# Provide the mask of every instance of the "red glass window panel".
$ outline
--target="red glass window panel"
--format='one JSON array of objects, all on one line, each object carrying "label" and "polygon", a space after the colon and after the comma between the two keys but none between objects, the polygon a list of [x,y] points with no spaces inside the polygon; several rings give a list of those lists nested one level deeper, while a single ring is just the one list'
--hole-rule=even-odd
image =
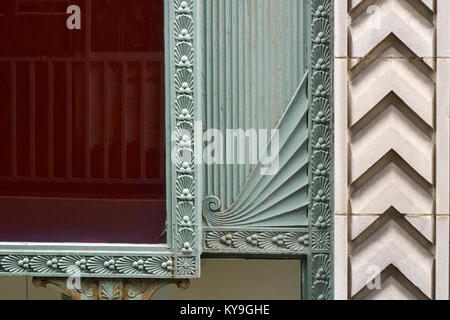
[{"label": "red glass window panel", "polygon": [[[64,0],[2,0],[4,15],[0,17],[0,116],[0,241],[78,242],[156,244],[165,242],[166,200],[165,190],[164,83],[164,0],[81,0],[68,2]],[[68,30],[66,26],[67,15],[63,9],[70,4],[80,5],[82,15],[82,30]]]},{"label": "red glass window panel", "polygon": [[0,15],[5,15],[6,13],[5,0],[0,0]]},{"label": "red glass window panel", "polygon": [[16,14],[57,14],[64,15],[68,6],[70,5],[70,1],[52,0],[45,1],[45,0],[35,1],[37,0],[21,0],[16,2],[15,6],[16,10],[15,9]]}]

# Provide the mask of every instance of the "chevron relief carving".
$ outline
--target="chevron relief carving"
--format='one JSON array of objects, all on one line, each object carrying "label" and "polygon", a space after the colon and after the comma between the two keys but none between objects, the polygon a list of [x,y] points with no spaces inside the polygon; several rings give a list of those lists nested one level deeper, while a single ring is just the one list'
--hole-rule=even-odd
[{"label": "chevron relief carving", "polygon": [[[350,0],[349,13],[352,21],[349,27],[348,54],[348,147],[349,153],[348,166],[349,256],[349,297],[356,299],[378,299],[390,297],[397,299],[433,299],[435,187],[434,163],[435,159],[435,100],[436,92],[435,77],[435,31],[434,21],[435,1],[429,0]],[[381,289],[374,291],[367,288],[371,275],[382,279]],[[378,271],[375,276],[368,271],[375,265]]]},{"label": "chevron relief carving", "polygon": [[[415,232],[419,232],[420,236],[432,243],[433,239],[433,217],[429,216],[415,215],[403,215],[404,220],[408,223],[410,229],[411,229]],[[360,237],[362,233],[367,231],[369,227],[377,224],[383,219],[383,215],[389,215],[389,211],[382,215],[354,215],[351,220],[350,236],[352,241]],[[392,211],[397,212],[394,208],[391,208]],[[387,218],[388,220],[391,218]]]},{"label": "chevron relief carving", "polygon": [[[434,11],[434,0],[419,0],[415,2],[418,2],[422,4],[428,8],[430,10]],[[356,7],[361,5],[365,3],[370,3],[370,1],[360,0],[350,0],[351,2],[350,6],[351,10],[354,10]]]},{"label": "chevron relief carving", "polygon": [[366,183],[351,196],[351,205],[353,214],[382,214],[392,207],[404,214],[431,214],[433,209],[433,197],[419,185],[404,171],[394,163],[390,163],[380,171],[370,180]]},{"label": "chevron relief carving", "polygon": [[407,232],[396,221],[391,220],[379,229],[360,246],[355,249],[351,257],[352,273],[352,295],[356,295],[360,290],[367,286],[369,280],[371,280],[369,271],[371,266],[375,266],[383,270],[393,264],[401,273],[427,296],[432,298],[432,281],[433,255],[417,241],[411,234]]},{"label": "chevron relief carving", "polygon": [[363,288],[359,293],[354,296],[354,299],[363,300],[428,300],[429,298],[422,292],[393,265],[389,265],[380,275],[381,287],[385,288],[382,290],[368,290],[367,287]]},{"label": "chevron relief carving", "polygon": [[349,89],[351,91],[350,102],[350,119],[351,125],[355,124],[389,94],[393,92],[413,111],[425,122],[432,127],[433,121],[434,84],[432,80],[419,71],[412,63],[402,57],[395,59],[386,57],[390,54],[394,54],[397,56],[401,56],[399,52],[393,48],[389,48],[376,60],[353,79],[352,80]]},{"label": "chevron relief carving", "polygon": [[356,294],[365,287],[370,279],[368,271],[371,266],[375,266],[383,270],[390,265],[394,265],[401,273],[427,296],[432,298],[432,279],[433,255],[417,241],[415,237],[408,232],[394,220],[390,220],[353,251],[351,259],[352,271],[352,295]]},{"label": "chevron relief carving", "polygon": [[391,34],[395,34],[406,46],[412,50],[416,57],[423,57],[431,67],[435,51],[434,49],[435,29],[432,22],[425,16],[416,10],[418,0],[384,0],[375,2],[370,9],[366,9],[363,14],[354,19],[350,27],[351,41],[350,57],[364,57],[370,53],[377,44],[381,42]]},{"label": "chevron relief carving", "polygon": [[385,156],[390,152],[395,152],[397,156],[401,158],[406,162],[424,179],[432,185],[433,179],[432,165],[433,157],[433,143],[428,136],[421,131],[403,114],[393,105],[391,105],[386,109],[360,132],[353,137],[351,145],[351,152],[353,160],[351,170],[351,182],[353,183]]}]

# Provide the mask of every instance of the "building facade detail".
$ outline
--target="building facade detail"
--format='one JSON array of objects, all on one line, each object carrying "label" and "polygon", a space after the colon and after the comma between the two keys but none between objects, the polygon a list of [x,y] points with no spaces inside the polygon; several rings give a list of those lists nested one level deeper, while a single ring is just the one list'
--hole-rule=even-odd
[{"label": "building facade detail", "polygon": [[335,179],[335,240],[336,299],[448,299],[448,225],[449,196],[448,89],[448,31],[448,1],[428,0],[414,1],[398,0],[356,1],[335,1],[335,112],[336,116]]}]

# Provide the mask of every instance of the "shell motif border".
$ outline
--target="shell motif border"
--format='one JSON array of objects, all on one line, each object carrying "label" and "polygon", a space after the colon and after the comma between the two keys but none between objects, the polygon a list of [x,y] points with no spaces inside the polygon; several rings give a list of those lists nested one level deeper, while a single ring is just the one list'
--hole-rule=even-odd
[{"label": "shell motif border", "polygon": [[311,0],[311,24],[310,89],[310,126],[311,130],[310,139],[310,171],[311,187],[310,194],[311,198],[310,205],[310,226],[309,230],[310,244],[307,265],[307,278],[308,298],[312,300],[333,300],[333,241],[334,220],[333,213],[334,209],[333,192],[333,152],[334,148],[333,119],[333,12],[334,0]]},{"label": "shell motif border", "polygon": [[166,126],[168,137],[172,141],[167,143],[168,184],[167,209],[168,244],[149,246],[149,250],[136,246],[120,246],[103,249],[100,244],[94,248],[81,244],[68,245],[48,244],[32,244],[28,246],[21,243],[0,243],[0,276],[67,277],[71,276],[107,278],[198,278],[200,274],[200,229],[201,213],[197,208],[200,169],[194,165],[194,121],[201,113],[195,99],[197,91],[197,51],[195,47],[197,42],[196,13],[200,11],[195,0],[165,0],[166,72],[166,81],[167,115]]}]

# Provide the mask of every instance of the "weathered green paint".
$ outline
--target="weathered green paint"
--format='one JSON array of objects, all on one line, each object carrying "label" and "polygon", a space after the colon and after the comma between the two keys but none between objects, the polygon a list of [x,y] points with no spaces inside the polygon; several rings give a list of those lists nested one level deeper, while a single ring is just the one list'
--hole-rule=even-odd
[{"label": "weathered green paint", "polygon": [[[226,253],[288,255],[297,256],[308,253],[308,207],[309,203],[308,146],[308,93],[307,89],[308,51],[308,3],[303,0],[262,0],[258,1],[236,0],[206,0],[205,5],[205,96],[205,129],[217,129],[224,135],[224,145],[228,143],[225,133],[227,129],[241,129],[245,132],[250,129],[265,130],[278,129],[280,134],[280,169],[275,176],[261,176],[260,171],[262,164],[219,164],[205,165],[205,197],[203,205],[205,224],[205,252],[222,254]],[[227,160],[228,155],[224,149],[223,160]],[[268,144],[269,150],[273,141]]]},{"label": "weathered green paint", "polygon": [[333,299],[333,232],[334,228],[333,189],[333,152],[334,148],[333,139],[333,47],[333,0],[312,0],[310,9],[311,25],[310,41],[311,45],[310,64],[310,129],[310,178],[311,182],[310,221],[310,251],[307,259],[308,277],[307,281],[308,291],[307,299],[320,300],[326,300]]},{"label": "weathered green paint", "polygon": [[[307,69],[308,58],[304,38],[307,33],[307,8],[305,0],[259,0],[255,1],[239,0],[206,0],[204,28],[205,42],[205,76],[206,82],[204,98],[205,112],[205,129],[218,129],[224,134],[224,143],[227,143],[225,129],[275,129],[294,96]],[[205,166],[206,176],[205,194],[217,196],[221,200],[223,209],[228,209],[239,196],[255,166],[251,164],[241,165],[231,165],[214,164]],[[228,154],[223,154],[224,161]]]},{"label": "weathered green paint", "polygon": [[310,299],[331,299],[333,295],[332,276],[333,210],[332,77],[332,0],[282,0],[276,1],[207,0],[204,25],[206,54],[205,59],[205,129],[213,128],[223,132],[227,129],[280,129],[280,170],[275,177],[261,177],[258,171],[260,165],[223,165],[217,164],[205,166],[205,198],[203,203],[204,227],[204,251],[218,256],[240,254],[251,258],[259,255],[303,257],[303,297]]}]

